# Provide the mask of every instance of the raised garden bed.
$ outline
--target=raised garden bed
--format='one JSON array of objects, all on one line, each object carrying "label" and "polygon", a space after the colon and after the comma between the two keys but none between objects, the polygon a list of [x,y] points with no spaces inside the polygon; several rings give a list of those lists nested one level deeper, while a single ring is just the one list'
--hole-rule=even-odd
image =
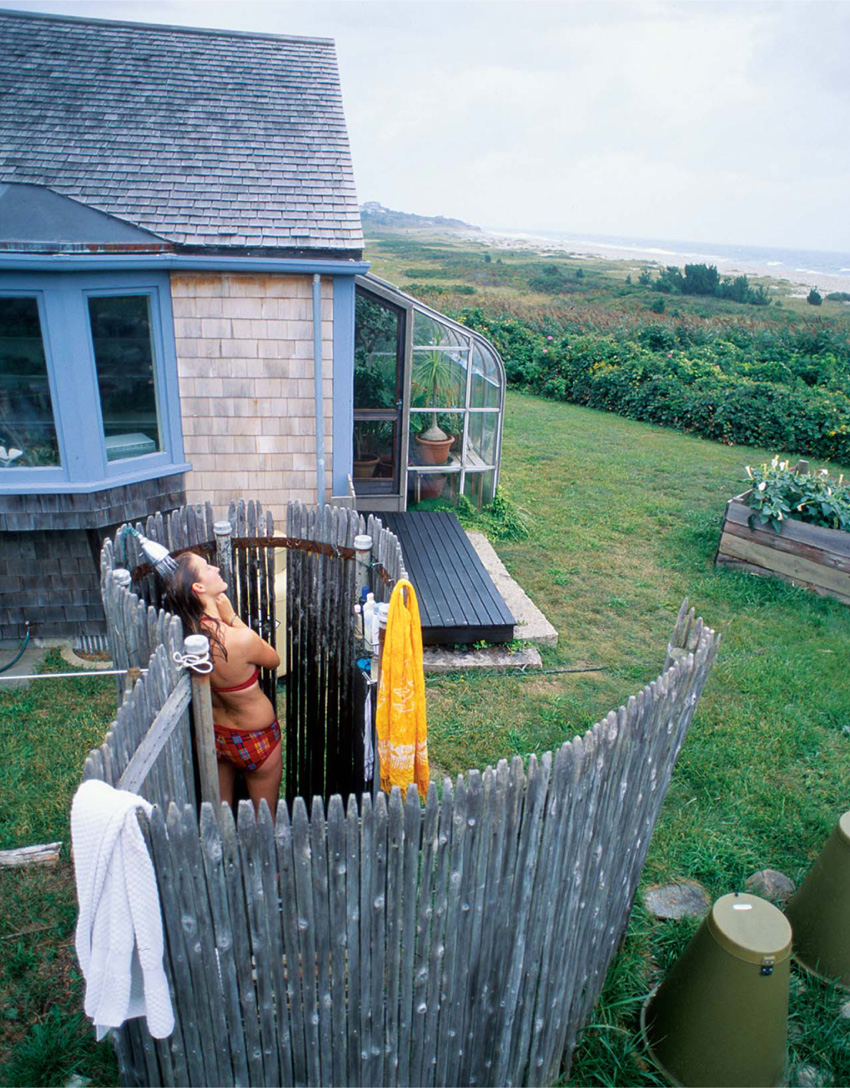
[{"label": "raised garden bed", "polygon": [[754,518],[751,528],[750,519],[754,512],[747,502],[748,491],[728,500],[715,563],[766,576],[773,576],[850,604],[850,532],[810,524],[786,517],[779,532]]}]

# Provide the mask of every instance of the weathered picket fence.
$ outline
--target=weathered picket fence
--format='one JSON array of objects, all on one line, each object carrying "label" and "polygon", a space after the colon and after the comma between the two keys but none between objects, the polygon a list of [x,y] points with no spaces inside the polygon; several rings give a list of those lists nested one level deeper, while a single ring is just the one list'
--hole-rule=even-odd
[{"label": "weathered picket fence", "polygon": [[90,752],[85,762],[84,779],[95,777],[115,787],[138,793],[152,803],[165,808],[171,803],[196,806],[196,789],[190,713],[191,677],[177,665],[172,655],[183,648],[182,628],[179,619],[160,612],[155,623],[137,627],[141,634],[155,628],[160,639],[153,649],[144,673],[123,700],[101,747]]},{"label": "weathered picket fence", "polygon": [[[122,1085],[551,1085],[567,1066],[626,923],[654,826],[679,752],[717,652],[719,638],[686,605],[680,613],[662,674],[619,709],[555,752],[486,769],[431,788],[423,808],[415,790],[350,800],[313,798],[310,814],[303,799],[278,807],[276,818],[243,802],[235,823],[230,810],[164,800],[143,823],[157,873],[166,937],[166,967],[175,1007],[175,1031],[167,1040],[152,1040],[142,1020],[129,1021],[115,1036]],[[125,704],[148,708],[148,721],[161,701],[146,694],[159,681],[155,661]],[[85,773],[95,773],[102,776],[93,755]],[[112,758],[113,775],[124,760]]]},{"label": "weathered picket fence", "polygon": [[[287,573],[285,661],[287,684],[283,735],[286,797],[290,805],[297,796],[359,795],[369,784],[364,772],[365,682],[356,670],[357,650],[353,625],[353,606],[361,585],[368,584],[378,601],[388,600],[394,583],[406,574],[398,540],[373,516],[365,519],[354,511],[331,506],[307,507],[293,502],[287,509],[287,535],[275,536],[273,519],[257,502],[232,502],[226,520],[216,521],[210,505],[181,508],[166,516],[157,514],[135,528],[175,552],[190,549],[219,564],[236,612],[271,644],[276,645],[275,555],[278,549],[286,549]],[[142,668],[161,641],[168,617],[161,609],[161,581],[147,568],[136,538],[120,529],[115,542],[105,540],[101,557],[102,591],[110,647],[116,668]],[[277,671],[261,670],[261,687],[278,708]],[[373,543],[358,562],[354,541],[366,533]],[[132,587],[116,569],[133,571]]]}]

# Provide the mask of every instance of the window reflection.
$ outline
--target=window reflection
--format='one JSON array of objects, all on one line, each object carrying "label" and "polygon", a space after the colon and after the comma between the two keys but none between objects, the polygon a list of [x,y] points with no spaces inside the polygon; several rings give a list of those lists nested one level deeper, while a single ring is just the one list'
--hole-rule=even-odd
[{"label": "window reflection", "polygon": [[60,459],[37,301],[34,297],[8,298],[0,298],[0,469],[59,465]]},{"label": "window reflection", "polygon": [[397,383],[397,364],[402,316],[396,310],[359,291],[356,296],[355,341],[354,406],[358,409],[393,408],[398,398]]},{"label": "window reflection", "polygon": [[473,348],[472,355],[472,374],[470,403],[471,407],[489,407],[496,408],[500,407],[501,380],[497,363],[491,352],[484,349],[480,344],[476,343]]},{"label": "window reflection", "polygon": [[109,462],[161,451],[148,295],[135,295],[124,297],[89,297],[89,312],[107,455]]}]

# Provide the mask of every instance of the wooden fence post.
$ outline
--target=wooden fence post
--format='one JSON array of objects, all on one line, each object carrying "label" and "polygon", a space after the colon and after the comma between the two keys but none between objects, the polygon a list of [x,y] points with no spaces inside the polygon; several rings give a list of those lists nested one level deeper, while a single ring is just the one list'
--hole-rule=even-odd
[{"label": "wooden fence post", "polygon": [[[107,617],[109,623],[114,628],[116,647],[115,655],[121,652],[122,660],[113,660],[113,668],[120,669],[127,668],[129,664],[129,659],[126,653],[126,645],[125,634],[122,626],[115,614]],[[118,588],[130,591],[132,578],[129,571],[122,568],[115,568],[112,573],[113,583]],[[119,706],[132,689],[133,681],[128,674],[116,676],[118,693],[117,697]]]},{"label": "wooden fence post", "polygon": [[368,535],[357,535],[354,540],[355,559],[356,563],[355,574],[355,603],[360,603],[363,586],[371,590],[372,537]]},{"label": "wooden fence post", "polygon": [[232,548],[231,544],[232,532],[232,527],[229,520],[218,520],[213,525],[216,547],[216,565],[220,568],[221,576],[228,585],[228,592],[233,594],[232,577]]},{"label": "wooden fence post", "polygon": [[209,639],[202,635],[191,635],[184,639],[183,652],[190,661],[192,692],[192,714],[201,790],[201,801],[211,803],[217,815],[221,804],[217,767],[209,673],[196,671],[196,666],[205,666],[209,661]]}]

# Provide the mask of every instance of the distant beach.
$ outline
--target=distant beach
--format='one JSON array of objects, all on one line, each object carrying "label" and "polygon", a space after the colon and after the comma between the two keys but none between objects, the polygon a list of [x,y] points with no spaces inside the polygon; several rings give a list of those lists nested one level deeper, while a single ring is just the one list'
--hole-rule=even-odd
[{"label": "distant beach", "polygon": [[762,276],[785,281],[800,290],[791,293],[805,297],[810,287],[816,287],[823,295],[837,291],[850,292],[850,254],[827,251],[738,246],[650,239],[578,234],[552,231],[512,232],[485,228],[474,238],[493,246],[539,252],[565,251],[578,256],[590,256],[616,261],[651,262],[661,266],[672,265],[682,266],[687,263],[715,265],[722,276],[742,274],[752,277]]}]

